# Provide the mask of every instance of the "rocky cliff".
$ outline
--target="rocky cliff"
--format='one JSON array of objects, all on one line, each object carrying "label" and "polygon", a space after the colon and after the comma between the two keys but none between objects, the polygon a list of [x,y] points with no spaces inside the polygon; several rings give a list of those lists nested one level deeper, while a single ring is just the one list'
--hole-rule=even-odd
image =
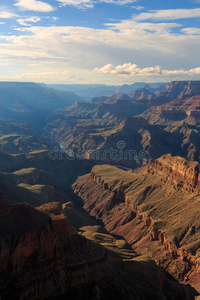
[{"label": "rocky cliff", "polygon": [[82,198],[85,210],[98,219],[102,220],[107,230],[113,234],[123,236],[135,251],[151,256],[158,264],[163,267],[174,277],[182,283],[188,283],[192,285],[200,292],[200,231],[199,176],[199,166],[198,162],[189,162],[183,158],[166,155],[158,159],[150,162],[148,166],[142,170],[136,172],[124,171],[115,167],[107,166],[95,166],[92,170],[91,174],[80,177],[73,186],[75,192]]},{"label": "rocky cliff", "polygon": [[169,103],[158,106],[151,107],[151,108],[145,111],[142,115],[150,124],[155,125],[160,125],[166,131],[170,133],[172,137],[176,137],[177,140],[182,151],[180,149],[178,155],[185,157],[190,160],[200,160],[200,151],[199,153],[200,145],[200,126],[199,122],[200,114],[200,95],[192,96],[189,94],[185,94],[185,96],[177,100],[172,101]]},{"label": "rocky cliff", "polygon": [[[117,142],[123,140],[127,146],[126,150],[138,152],[142,150],[146,151],[148,157],[157,158],[162,155],[170,152],[174,155],[179,155],[191,160],[200,160],[200,127],[199,123],[200,115],[200,81],[181,81],[179,82],[171,82],[165,90],[155,96],[145,88],[137,90],[127,95],[117,94],[111,97],[99,99],[100,103],[96,99],[94,103],[89,103],[79,102],[66,109],[55,112],[45,130],[46,135],[50,137],[54,136],[56,140],[60,142],[64,148],[72,150],[76,152],[80,150],[85,152],[97,150],[100,155],[106,150],[108,154],[111,149],[116,149]],[[149,124],[144,124],[138,114],[149,122]],[[132,121],[132,126],[126,130],[126,123]],[[114,160],[109,158],[110,164]],[[139,122],[137,127],[133,124]],[[139,130],[136,133],[136,129],[140,126]],[[185,131],[185,126],[189,127]]]},{"label": "rocky cliff", "polygon": [[190,96],[199,95],[200,91],[200,81],[173,81],[167,86],[166,90],[162,91],[159,95],[160,96],[164,96],[173,99],[182,98],[186,96]]},{"label": "rocky cliff", "polygon": [[[148,299],[153,300],[169,299],[174,300],[178,299],[183,300],[187,297],[183,286],[171,280],[168,274],[158,267],[153,262],[142,259],[123,261],[120,255],[109,250],[98,244],[86,239],[83,235],[79,235],[76,230],[72,227],[63,213],[63,209],[61,203],[51,203],[35,208],[26,203],[20,204],[13,204],[2,194],[0,194],[0,300],[14,299],[18,300],[33,299],[67,299],[72,300],[77,299],[88,300],[129,299],[144,300]],[[114,198],[118,197],[117,193]]]},{"label": "rocky cliff", "polygon": [[199,94],[194,96],[192,96],[187,94],[183,97],[185,98],[177,99],[168,103],[163,104],[159,106],[154,106],[144,112],[143,115],[151,124],[157,123],[163,123],[163,119],[164,119],[166,123],[183,120],[185,120],[185,122],[190,122],[187,119],[188,116],[191,116],[195,118],[199,119],[200,103],[200,98]]},{"label": "rocky cliff", "polygon": [[[120,259],[109,256],[107,251],[102,247],[89,241],[78,234],[74,228],[70,225],[67,219],[63,214],[62,206],[58,203],[52,203],[35,209],[26,203],[17,205],[8,203],[4,196],[0,195],[0,270],[0,299],[47,299],[64,295],[69,299],[98,299],[98,294],[104,294],[106,289],[114,284],[112,280],[113,273],[117,271],[116,267],[120,268],[121,263]],[[109,294],[112,299],[115,292]]]},{"label": "rocky cliff", "polygon": [[192,192],[197,192],[199,195],[200,189],[200,165],[198,162],[192,161],[188,161],[185,159],[181,157],[174,157],[170,155],[166,155],[156,160],[151,160],[148,165],[146,170],[152,174],[159,174],[164,177],[162,179],[167,180],[172,183],[178,188],[182,187],[186,190]]}]

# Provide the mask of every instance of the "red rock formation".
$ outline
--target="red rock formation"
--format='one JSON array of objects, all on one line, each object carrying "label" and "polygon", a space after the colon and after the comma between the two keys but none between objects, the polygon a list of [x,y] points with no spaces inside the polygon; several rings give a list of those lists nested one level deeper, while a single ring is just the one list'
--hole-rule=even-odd
[{"label": "red rock formation", "polygon": [[[11,299],[20,300],[53,299],[86,300],[109,299],[113,300],[118,299],[142,300],[151,299],[160,300],[160,296],[164,298],[171,294],[171,299],[178,299],[183,300],[185,297],[184,289],[178,284],[171,283],[164,271],[151,262],[142,263],[135,261],[123,261],[118,255],[107,251],[104,247],[94,243],[79,235],[64,216],[62,207],[60,203],[51,203],[45,204],[36,209],[27,204],[12,204],[7,198],[0,194],[0,300],[7,300]],[[130,213],[129,218],[120,223],[123,225],[135,217]],[[178,292],[180,298],[174,298]]]},{"label": "red rock formation", "polygon": [[[167,207],[165,203],[157,208],[155,203],[150,206],[153,216],[149,216],[149,211],[142,211],[140,205],[145,203],[145,198],[148,197],[148,193],[154,193],[153,198],[157,197],[156,190],[162,195],[164,201],[168,201],[166,193],[166,188],[162,190],[162,186],[168,185],[175,192],[175,197],[179,197],[177,193],[181,185],[180,198],[185,190],[187,200],[192,191],[199,191],[200,182],[199,181],[199,162],[190,162],[180,157],[174,157],[170,155],[166,155],[158,159],[150,162],[147,168],[148,172],[137,175],[137,173],[132,176],[129,180],[135,184],[134,190],[129,183],[128,188],[124,188],[123,197],[124,201],[121,201],[121,197],[115,201],[113,206],[106,205],[109,201],[114,190],[117,196],[117,187],[113,186],[111,191],[102,187],[99,183],[99,172],[95,173],[95,166],[93,169],[91,175],[86,175],[79,178],[73,186],[74,190],[83,200],[85,210],[93,216],[102,220],[107,230],[113,234],[124,237],[134,250],[140,253],[144,253],[155,259],[156,263],[163,267],[173,275],[179,281],[193,284],[200,292],[200,267],[196,258],[192,255],[191,251],[181,248],[173,241],[168,236],[160,227],[159,223],[168,222],[168,219],[156,221],[156,209],[160,214],[160,210]],[[173,211],[175,208],[168,206],[167,211]],[[196,230],[194,226],[190,230],[194,234]],[[183,207],[179,214],[185,214]],[[154,182],[154,186],[149,186],[150,181]],[[123,175],[122,188],[125,176],[124,171]],[[180,205],[180,200],[174,206]],[[104,186],[105,180],[102,175],[101,180],[104,180]],[[146,184],[146,189],[141,186]],[[112,170],[112,176],[114,176],[114,170]],[[175,222],[169,218],[169,222]],[[199,197],[194,193],[194,197]],[[164,217],[165,212],[161,213]],[[102,174],[103,166],[100,173]],[[182,226],[178,224],[174,226]],[[121,180],[117,177],[118,181]]]},{"label": "red rock formation", "polygon": [[[57,296],[66,294],[67,299],[76,299],[81,292],[85,292],[83,299],[92,299],[93,290],[97,283],[101,289],[101,293],[104,293],[104,287],[108,288],[113,274],[116,270],[117,264],[119,269],[122,262],[118,259],[110,257],[104,248],[89,241],[83,237],[78,235],[76,231],[69,223],[63,212],[61,204],[57,203],[46,204],[36,209],[27,204],[10,204],[6,198],[1,194],[0,209],[0,300],[17,299],[45,299],[49,297]],[[75,289],[72,296],[70,292]]]},{"label": "red rock formation", "polygon": [[199,192],[200,190],[200,164],[197,162],[192,162],[180,157],[173,157],[172,155],[168,154],[167,154],[158,159],[150,161],[147,167],[147,171],[153,174],[156,173],[163,175],[163,179],[167,180],[176,185],[176,187],[183,187],[187,190],[194,192],[194,191]]},{"label": "red rock formation", "polygon": [[166,90],[162,92],[161,92],[159,96],[164,96],[173,99],[179,98],[181,99],[190,95],[192,96],[195,95],[199,95],[200,87],[200,81],[172,81],[168,86]]}]

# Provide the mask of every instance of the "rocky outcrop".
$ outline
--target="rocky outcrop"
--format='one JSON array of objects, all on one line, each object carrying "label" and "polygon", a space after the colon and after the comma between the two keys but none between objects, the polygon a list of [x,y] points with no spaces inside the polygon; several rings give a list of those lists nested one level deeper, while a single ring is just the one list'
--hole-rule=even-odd
[{"label": "rocky outcrop", "polygon": [[[50,182],[50,173],[44,172],[42,170],[38,170],[33,168],[31,169],[32,168],[28,169],[22,169],[13,173],[14,176],[13,176],[17,185],[21,183],[32,184],[39,182],[46,182],[49,180]],[[30,172],[28,171],[30,170]],[[24,170],[24,174],[23,172]]]},{"label": "rocky outcrop", "polygon": [[200,97],[199,94],[198,94],[194,96],[188,94],[186,95],[185,95],[184,99],[176,99],[174,100],[159,106],[154,106],[152,107],[148,110],[143,113],[143,115],[152,124],[154,120],[157,123],[164,119],[169,122],[170,120],[173,121],[178,121],[186,119],[188,115],[195,118],[199,118],[200,101]]},{"label": "rocky outcrop", "polygon": [[0,258],[0,297],[2,300],[13,299],[45,299],[49,297],[54,297],[66,294],[67,299],[76,299],[81,292],[86,293],[79,299],[93,299],[93,292],[97,283],[99,291],[103,294],[110,284],[111,279],[113,274],[116,270],[116,263],[120,269],[121,260],[110,257],[104,248],[93,243],[78,235],[76,231],[69,223],[67,219],[63,214],[62,206],[58,203],[50,203],[35,209],[26,203],[17,205],[9,203],[6,198],[0,195]]},{"label": "rocky outcrop", "polygon": [[180,157],[175,157],[169,154],[166,155],[156,160],[151,160],[148,165],[146,170],[152,174],[157,173],[161,175],[162,175],[164,180],[167,180],[172,183],[178,188],[184,187],[187,190],[193,192],[198,192],[199,194],[200,188],[200,164],[197,162],[192,162]]},{"label": "rocky outcrop", "polygon": [[198,119],[200,118],[200,110],[193,110],[189,112],[189,114],[190,116],[195,118]]},{"label": "rocky outcrop", "polygon": [[[163,91],[157,95],[153,95],[147,88],[140,89],[126,96],[122,94],[114,95],[106,100],[104,98],[98,103],[77,103],[70,107],[62,111],[56,112],[46,127],[46,134],[51,137],[55,136],[55,139],[61,143],[63,147],[72,150],[76,153],[79,149],[84,152],[86,158],[93,160],[99,160],[99,157],[112,164],[120,162],[129,166],[133,165],[139,160],[135,157],[141,150],[146,151],[147,155],[154,159],[169,152],[175,155],[179,155],[191,160],[200,160],[199,124],[198,126],[200,106],[199,89],[200,91],[200,82],[187,81],[181,82],[173,82]],[[124,151],[128,151],[124,160],[120,159],[113,159],[109,153],[110,149],[117,149],[117,143],[121,140],[125,142],[127,147]],[[149,123],[142,121],[142,117],[135,117],[139,114],[145,118]],[[196,137],[190,137],[191,130],[196,133]],[[184,126],[185,122],[189,127],[186,132]],[[161,125],[166,127],[156,126],[154,125]],[[106,153],[106,158],[102,156]],[[113,116],[114,114],[119,116]]]},{"label": "rocky outcrop", "polygon": [[[179,299],[184,300],[186,295],[183,287],[171,280],[167,273],[150,261],[141,263],[136,260],[123,261],[121,257],[115,252],[110,251],[98,244],[88,240],[83,236],[78,234],[76,230],[72,227],[63,213],[63,209],[61,203],[49,203],[41,206],[36,209],[25,203],[21,204],[13,204],[4,196],[0,193],[0,300],[6,300],[10,299],[23,300],[28,299],[32,300],[41,299],[67,299],[72,300],[76,299],[87,300],[109,299],[113,300],[118,299],[123,300],[127,299],[136,300],[158,300],[168,298],[175,300]],[[175,297],[178,293],[179,297]]]},{"label": "rocky outcrop", "polygon": [[195,95],[199,95],[200,89],[200,81],[172,81],[168,86],[166,90],[160,93],[160,96],[164,96],[169,98],[174,99],[180,98],[181,99],[185,96],[191,95],[191,96]]},{"label": "rocky outcrop", "polygon": [[[192,96],[188,94],[183,98],[174,100],[160,106],[156,106],[152,107],[144,112],[141,116],[145,118],[150,124],[154,125],[161,125],[163,129],[169,133],[174,140],[174,147],[172,144],[171,148],[170,153],[184,157],[190,160],[200,161],[200,134],[199,129],[200,107],[200,95]],[[176,148],[178,150],[177,154],[173,152]]]},{"label": "rocky outcrop", "polygon": [[131,101],[136,100],[134,101],[139,100],[144,100],[144,99],[148,100],[152,98],[153,97],[155,97],[155,94],[151,92],[148,88],[140,88],[142,89],[138,89],[129,94],[129,97],[133,100]]},{"label": "rocky outcrop", "polygon": [[161,110],[160,115],[161,118],[164,118],[176,121],[182,120],[186,118],[187,116],[186,112],[184,111],[174,109],[168,110]]},{"label": "rocky outcrop", "polygon": [[[174,157],[170,155],[166,155],[157,160],[150,162],[146,171],[136,173],[126,172],[111,166],[100,166],[94,167],[91,174],[80,177],[73,186],[75,192],[82,198],[85,210],[98,219],[102,220],[107,230],[113,234],[124,237],[135,251],[151,256],[157,264],[169,271],[171,275],[181,282],[192,284],[200,293],[200,286],[199,241],[199,214],[200,208],[197,191],[199,184],[199,166],[198,162],[190,162],[179,157]],[[112,196],[113,191],[118,192],[123,193],[123,198],[116,199],[112,206],[107,205]],[[191,210],[190,200],[193,203],[194,211]],[[109,171],[110,177],[105,175]]]}]

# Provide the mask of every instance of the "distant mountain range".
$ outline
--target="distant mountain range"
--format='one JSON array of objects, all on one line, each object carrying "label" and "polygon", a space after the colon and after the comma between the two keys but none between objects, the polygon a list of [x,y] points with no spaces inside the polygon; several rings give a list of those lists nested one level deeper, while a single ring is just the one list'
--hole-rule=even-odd
[{"label": "distant mountain range", "polygon": [[[123,140],[128,148],[123,150],[133,150],[138,153],[139,151],[144,150],[148,157],[155,158],[169,152],[175,155],[180,155],[192,160],[200,160],[200,81],[192,82],[186,81],[184,82],[173,82],[168,85],[164,91],[154,89],[154,93],[146,87],[138,89],[128,94],[115,94],[111,96],[95,97],[90,102],[76,102],[71,106],[62,110],[55,111],[50,117],[49,122],[46,126],[44,131],[47,137],[56,136],[56,140],[65,148],[75,151],[81,150],[85,151],[90,150],[97,150],[101,153],[107,149],[115,149],[118,141]],[[137,115],[141,115],[140,119]],[[144,117],[148,122],[143,119]]]},{"label": "distant mountain range", "polygon": [[135,90],[138,89],[142,88],[147,87],[153,91],[154,89],[161,91],[166,87],[167,83],[148,83],[148,84],[144,82],[137,82],[132,84],[128,85],[127,84],[119,86],[108,85],[102,84],[48,84],[47,86],[54,89],[62,91],[72,92],[77,94],[85,99],[89,100],[94,97],[109,96],[113,94],[124,93],[130,93]]},{"label": "distant mountain range", "polygon": [[[152,84],[138,83],[117,87],[118,92],[109,96],[94,97],[88,102],[84,102],[81,97],[71,92],[56,90],[42,84],[30,83],[0,82],[0,118],[1,126],[0,149],[8,153],[24,153],[51,148],[58,143],[63,147],[75,151],[97,150],[102,152],[107,148],[116,148],[117,141],[122,139],[128,147],[137,152],[141,150],[146,151],[148,157],[156,158],[168,152],[177,155],[181,155],[189,159],[200,160],[200,125],[199,121],[200,109],[200,81],[179,81],[168,84]],[[98,88],[108,88],[108,86],[100,85],[77,85],[77,89]],[[67,85],[63,87],[75,88],[75,86]],[[148,121],[144,123],[139,115]],[[45,139],[41,136],[42,132],[46,137]],[[137,118],[132,120],[129,118]]]},{"label": "distant mountain range", "polygon": [[49,113],[56,109],[65,107],[72,104],[72,103],[81,99],[81,98],[73,93],[69,92],[63,92],[52,89],[40,84],[34,83],[7,82],[6,82],[0,82],[0,120],[16,122],[17,123],[26,122],[30,124],[33,129],[41,131],[41,127],[45,125],[46,119]]}]

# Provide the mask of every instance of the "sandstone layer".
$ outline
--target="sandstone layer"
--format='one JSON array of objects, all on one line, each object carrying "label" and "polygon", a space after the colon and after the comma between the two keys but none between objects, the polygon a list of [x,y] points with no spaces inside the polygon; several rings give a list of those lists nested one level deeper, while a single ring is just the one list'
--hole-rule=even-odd
[{"label": "sandstone layer", "polygon": [[107,230],[113,234],[123,236],[135,251],[148,255],[154,259],[158,265],[162,266],[174,277],[182,283],[188,283],[194,286],[200,293],[200,212],[199,179],[199,162],[189,162],[183,158],[166,155],[158,159],[150,162],[148,166],[136,172],[127,171],[114,167],[106,165],[102,166],[95,166],[90,174],[78,178],[73,187],[75,192],[82,198],[85,210],[98,219],[102,220]]},{"label": "sandstone layer", "polygon": [[156,300],[175,299],[185,300],[186,293],[183,287],[179,284],[171,280],[167,273],[150,261],[140,260],[123,260],[117,253],[107,249],[102,246],[87,239],[83,235],[79,235],[73,226],[71,226],[64,214],[61,203],[51,203],[35,208],[26,203],[20,204],[13,204],[2,194],[0,194],[0,299],[3,300],[13,299],[18,300],[67,299],[72,300],[76,299],[87,300],[131,299],[142,300],[149,299]]},{"label": "sandstone layer", "polygon": [[112,276],[116,269],[118,263],[120,268],[120,260],[109,256],[103,247],[97,245],[80,236],[76,231],[69,223],[63,212],[61,204],[57,203],[48,204],[35,209],[28,204],[10,204],[5,197],[1,194],[0,213],[0,300],[15,299],[45,299],[65,295],[70,299],[76,299],[83,291],[84,297],[79,299],[92,299],[92,295],[95,295],[95,286],[97,290],[101,289],[101,293],[104,293],[108,286],[112,285]]}]

